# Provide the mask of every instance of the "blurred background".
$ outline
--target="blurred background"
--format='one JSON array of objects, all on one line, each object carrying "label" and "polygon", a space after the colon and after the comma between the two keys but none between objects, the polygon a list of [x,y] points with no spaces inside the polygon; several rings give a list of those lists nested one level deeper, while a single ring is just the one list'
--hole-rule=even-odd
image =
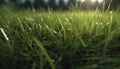
[{"label": "blurred background", "polygon": [[0,0],[0,4],[7,3],[14,3],[16,6],[21,7],[29,7],[40,8],[38,7],[48,8],[49,7],[55,9],[62,8],[63,9],[67,9],[72,6],[75,6],[79,8],[85,9],[89,9],[102,8],[103,6],[106,7],[110,4],[111,4],[111,8],[114,9],[115,9],[115,8],[120,6],[120,0]]},{"label": "blurred background", "polygon": [[95,9],[97,7],[98,8],[102,8],[100,7],[106,6],[106,7],[110,4],[112,9],[116,9],[115,8],[120,6],[120,0],[0,0],[0,4],[9,3],[13,3],[17,6],[22,7],[32,7],[37,8],[41,7],[46,8],[50,7],[54,9],[62,8],[63,9],[67,9],[72,6],[80,7],[84,9]]}]

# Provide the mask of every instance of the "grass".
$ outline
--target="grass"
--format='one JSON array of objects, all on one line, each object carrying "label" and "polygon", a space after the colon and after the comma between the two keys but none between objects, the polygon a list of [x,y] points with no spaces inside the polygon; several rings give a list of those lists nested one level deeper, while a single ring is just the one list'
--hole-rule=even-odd
[{"label": "grass", "polygon": [[119,69],[120,67],[120,58],[119,60],[120,54],[120,50],[119,52],[120,46],[120,19],[119,21],[120,16],[120,12],[115,10],[111,11],[102,11],[98,10],[94,11],[63,11],[65,12],[59,11],[53,11],[51,10],[45,11],[26,9],[20,10],[13,7],[3,6],[1,6],[0,15],[0,68],[3,69],[9,69],[7,68],[16,69],[106,69]]}]

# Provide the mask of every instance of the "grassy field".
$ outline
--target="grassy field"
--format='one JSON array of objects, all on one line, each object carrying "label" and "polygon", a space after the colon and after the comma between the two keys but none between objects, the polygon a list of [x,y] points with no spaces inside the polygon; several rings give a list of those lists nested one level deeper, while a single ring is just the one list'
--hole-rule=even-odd
[{"label": "grassy field", "polygon": [[0,69],[120,69],[120,38],[120,11],[115,11],[117,10],[111,11],[110,10],[104,11],[97,10],[93,11],[54,11],[50,10],[46,11],[43,10],[43,11],[31,9],[17,9],[13,7],[3,6],[1,6],[0,9]]}]

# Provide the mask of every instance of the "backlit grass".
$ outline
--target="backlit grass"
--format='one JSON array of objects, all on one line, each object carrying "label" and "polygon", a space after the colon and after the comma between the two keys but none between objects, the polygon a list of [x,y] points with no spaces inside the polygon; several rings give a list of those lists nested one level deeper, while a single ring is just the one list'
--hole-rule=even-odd
[{"label": "backlit grass", "polygon": [[118,11],[104,11],[104,12],[99,10],[93,11],[64,11],[54,11],[50,10],[46,11],[42,11],[33,9],[21,10],[17,10],[14,8],[9,8],[5,6],[1,7],[0,8],[0,68],[3,69],[10,69],[8,68],[15,69],[97,69],[119,69],[120,67],[120,61],[119,57],[120,51],[119,52],[120,46],[120,16],[120,12]]}]

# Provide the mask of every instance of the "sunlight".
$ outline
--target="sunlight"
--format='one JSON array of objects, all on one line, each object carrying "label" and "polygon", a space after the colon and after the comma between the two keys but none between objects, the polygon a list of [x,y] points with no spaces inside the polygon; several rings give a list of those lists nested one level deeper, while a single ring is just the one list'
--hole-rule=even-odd
[{"label": "sunlight", "polygon": [[104,1],[102,0],[97,0],[98,3],[102,3]]},{"label": "sunlight", "polygon": [[80,0],[82,4],[84,1],[85,3],[85,0]]},{"label": "sunlight", "polygon": [[92,3],[95,3],[97,1],[95,0],[91,0]]}]

